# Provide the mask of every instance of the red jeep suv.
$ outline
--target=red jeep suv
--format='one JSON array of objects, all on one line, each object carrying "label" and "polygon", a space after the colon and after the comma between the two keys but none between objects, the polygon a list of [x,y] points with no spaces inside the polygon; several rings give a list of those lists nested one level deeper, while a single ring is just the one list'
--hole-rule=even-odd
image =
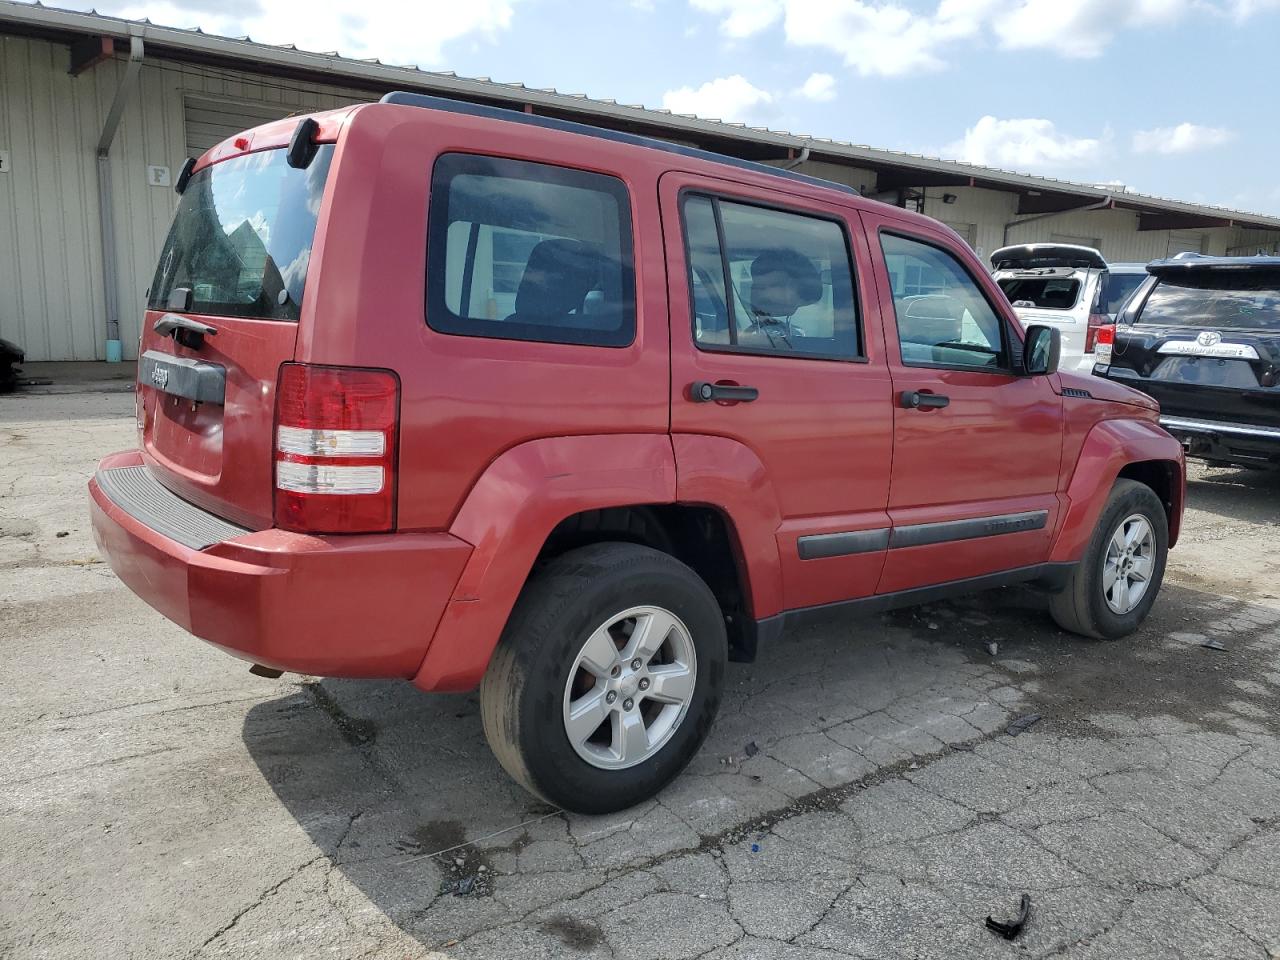
[{"label": "red jeep suv", "polygon": [[837,610],[872,611],[1020,581],[1043,585],[1060,626],[1096,638],[1130,634],[1153,606],[1185,498],[1182,447],[1159,427],[1155,401],[1118,383],[1057,373],[1058,332],[1042,326],[1024,330],[973,252],[948,228],[826,181],[622,133],[408,93],[379,102],[267,125],[225,141],[182,170],[179,207],[148,295],[137,386],[138,449],[107,456],[88,487],[100,551],[129,588],[188,631],[268,672],[409,680],[426,692],[480,689],[484,729],[502,766],[536,795],[575,811],[613,811],[652,795],[681,770],[709,731],[723,692],[726,659],[746,660],[790,624]]}]

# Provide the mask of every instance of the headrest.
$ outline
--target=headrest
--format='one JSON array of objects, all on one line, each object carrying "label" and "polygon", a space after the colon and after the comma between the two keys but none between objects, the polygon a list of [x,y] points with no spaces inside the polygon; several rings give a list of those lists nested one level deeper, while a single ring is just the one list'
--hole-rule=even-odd
[{"label": "headrest", "polygon": [[581,310],[587,293],[599,283],[601,275],[601,255],[587,244],[572,239],[552,239],[539,242],[532,250],[516,293],[515,313],[524,317],[549,318],[563,316],[575,310]]},{"label": "headrest", "polygon": [[822,296],[821,273],[806,256],[791,248],[774,248],[762,252],[752,262],[750,270],[751,275],[750,306],[754,314],[778,317],[788,317],[801,307],[818,302]]}]

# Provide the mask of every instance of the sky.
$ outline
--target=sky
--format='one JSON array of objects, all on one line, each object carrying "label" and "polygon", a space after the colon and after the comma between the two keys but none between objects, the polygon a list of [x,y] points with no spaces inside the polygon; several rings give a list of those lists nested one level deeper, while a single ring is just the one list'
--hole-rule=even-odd
[{"label": "sky", "polygon": [[320,50],[484,77],[817,136],[1086,182],[1122,185],[1136,192],[1280,215],[1280,84],[1273,65],[1280,40],[1280,0],[594,0],[364,0],[333,4],[320,0],[96,0],[103,13]]}]

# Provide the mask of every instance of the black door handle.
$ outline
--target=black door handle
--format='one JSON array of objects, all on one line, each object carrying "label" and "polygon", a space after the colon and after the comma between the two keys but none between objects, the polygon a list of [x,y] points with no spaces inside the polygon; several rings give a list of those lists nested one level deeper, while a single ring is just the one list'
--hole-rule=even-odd
[{"label": "black door handle", "polygon": [[912,409],[930,409],[947,407],[950,401],[949,397],[922,391],[903,391],[900,395],[900,405],[905,408]]},{"label": "black door handle", "polygon": [[741,402],[751,402],[757,399],[759,395],[758,389],[750,386],[722,384],[702,381],[697,381],[690,385],[690,399],[694,402],[728,401]]},{"label": "black door handle", "polygon": [[204,337],[217,335],[218,330],[214,327],[191,318],[167,312],[153,326],[154,332],[161,336],[172,336],[175,341],[196,350],[202,346]]}]

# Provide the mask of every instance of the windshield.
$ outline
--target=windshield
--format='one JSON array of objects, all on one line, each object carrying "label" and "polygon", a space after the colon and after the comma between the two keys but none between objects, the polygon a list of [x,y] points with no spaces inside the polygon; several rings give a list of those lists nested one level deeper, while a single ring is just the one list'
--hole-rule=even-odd
[{"label": "windshield", "polygon": [[1040,309],[1051,309],[1068,310],[1074,307],[1078,301],[1081,283],[1077,280],[1069,278],[1005,278],[998,281],[999,285],[1014,307],[1032,307]]},{"label": "windshield", "polygon": [[297,322],[320,204],[333,152],[333,144],[322,145],[306,170],[289,167],[284,149],[273,149],[238,157],[207,167],[193,175],[182,197],[160,259],[148,299],[150,309],[168,309],[171,292],[182,287],[191,291],[190,311],[205,314]]},{"label": "windshield", "polygon": [[1252,273],[1227,276],[1215,271],[1198,277],[1193,275],[1171,279],[1162,278],[1149,295],[1137,319],[1138,323],[1215,328],[1263,329],[1280,332],[1280,273]]},{"label": "windshield", "polygon": [[1117,274],[1113,273],[1106,276],[1099,301],[1098,312],[1114,317],[1127,299],[1147,277],[1147,273],[1133,273]]}]

